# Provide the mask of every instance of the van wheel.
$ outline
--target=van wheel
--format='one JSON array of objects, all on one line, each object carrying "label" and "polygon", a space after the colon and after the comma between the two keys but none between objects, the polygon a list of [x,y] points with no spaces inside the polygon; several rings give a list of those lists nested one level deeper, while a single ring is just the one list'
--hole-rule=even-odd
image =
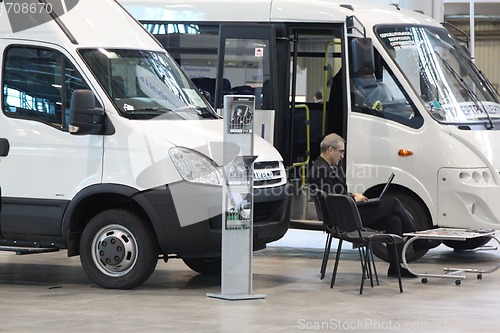
[{"label": "van wheel", "polygon": [[158,259],[158,246],[152,230],[146,225],[142,219],[126,210],[118,209],[112,209],[100,213],[90,220],[82,234],[80,245],[80,259],[83,267],[89,278],[101,287],[113,289],[130,289],[139,285],[148,279],[155,269]]},{"label": "van wheel", "polygon": [[209,257],[207,258],[182,258],[185,264],[192,270],[201,274],[205,274],[212,275],[221,274],[221,257]]},{"label": "van wheel", "polygon": [[[386,196],[398,198],[413,218],[415,226],[417,230],[426,230],[431,228],[432,224],[431,218],[429,213],[423,202],[419,199],[408,193],[396,191],[386,192]],[[410,245],[406,252],[406,260],[409,262],[417,260],[427,253],[428,250],[415,251]],[[382,260],[388,262],[387,250],[385,244],[377,244],[373,246],[373,251],[376,256]]]}]

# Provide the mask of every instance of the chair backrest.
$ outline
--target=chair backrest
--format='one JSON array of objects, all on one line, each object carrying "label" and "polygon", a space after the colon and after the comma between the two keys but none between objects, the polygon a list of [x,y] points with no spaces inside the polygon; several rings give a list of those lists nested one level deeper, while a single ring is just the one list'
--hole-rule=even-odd
[{"label": "chair backrest", "polygon": [[358,209],[354,200],[351,196],[345,195],[329,194],[326,198],[327,208],[335,223],[336,229],[339,234],[356,231],[361,231],[362,227],[362,221]]},{"label": "chair backrest", "polygon": [[332,230],[336,230],[332,215],[330,213],[327,206],[327,193],[321,190],[316,190],[314,194],[313,194],[318,215],[318,217],[323,221],[323,227],[326,231],[331,232]]}]

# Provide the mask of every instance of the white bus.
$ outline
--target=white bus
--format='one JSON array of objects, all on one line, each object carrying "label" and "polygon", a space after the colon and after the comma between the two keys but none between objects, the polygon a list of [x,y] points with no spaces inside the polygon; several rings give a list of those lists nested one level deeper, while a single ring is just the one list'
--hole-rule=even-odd
[{"label": "white bus", "polygon": [[[320,0],[301,1],[291,0],[214,1],[210,0],[133,1],[121,0],[124,7],[147,28],[173,56],[201,89],[210,93],[211,102],[220,109],[223,94],[255,94],[264,114],[273,116],[270,124],[262,124],[262,136],[273,134],[270,140],[280,152],[290,170],[295,166],[306,165],[317,157],[322,136],[331,132],[341,134],[347,141],[346,163],[347,181],[351,190],[373,196],[377,194],[391,172],[396,174],[389,195],[398,197],[412,214],[420,229],[438,227],[498,229],[500,222],[500,158],[498,154],[500,142],[500,106],[498,93],[471,60],[463,44],[464,38],[455,37],[439,23],[420,13],[402,9],[395,5],[383,5],[359,1],[344,2]],[[458,249],[473,248],[483,245],[489,239],[477,239],[470,242],[446,242],[449,246]],[[317,91],[322,93],[323,101],[315,104],[312,99]]]}]

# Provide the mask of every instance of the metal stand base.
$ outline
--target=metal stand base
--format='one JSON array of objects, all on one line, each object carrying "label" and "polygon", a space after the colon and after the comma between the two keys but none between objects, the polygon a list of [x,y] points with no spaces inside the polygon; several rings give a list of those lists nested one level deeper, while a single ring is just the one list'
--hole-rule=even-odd
[{"label": "metal stand base", "polygon": [[258,299],[262,299],[266,298],[267,294],[261,294],[251,295],[245,294],[225,295],[221,294],[207,293],[207,296],[211,298],[216,298],[226,300],[247,300]]}]

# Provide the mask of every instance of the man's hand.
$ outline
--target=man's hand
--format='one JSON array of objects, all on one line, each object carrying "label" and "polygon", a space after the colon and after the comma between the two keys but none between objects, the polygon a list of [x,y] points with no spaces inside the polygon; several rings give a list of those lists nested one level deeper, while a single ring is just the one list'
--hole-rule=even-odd
[{"label": "man's hand", "polygon": [[355,201],[356,202],[360,202],[368,200],[368,198],[363,195],[358,193],[354,193],[353,196],[353,197]]}]

